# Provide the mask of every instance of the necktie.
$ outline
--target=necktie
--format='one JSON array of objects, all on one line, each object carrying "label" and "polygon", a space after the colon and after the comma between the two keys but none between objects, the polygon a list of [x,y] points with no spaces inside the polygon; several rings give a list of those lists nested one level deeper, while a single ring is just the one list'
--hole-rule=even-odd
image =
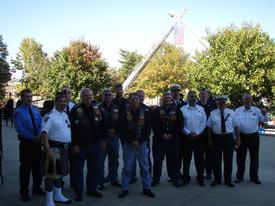
[{"label": "necktie", "polygon": [[33,127],[34,131],[34,136],[37,136],[38,135],[38,131],[36,126],[34,117],[31,107],[29,107],[29,113],[31,117]]},{"label": "necktie", "polygon": [[67,103],[66,110],[67,115],[69,115],[69,111],[70,113],[69,109],[69,105]]},{"label": "necktie", "polygon": [[226,128],[224,115],[224,111],[221,111],[221,130],[224,135],[226,132]]}]

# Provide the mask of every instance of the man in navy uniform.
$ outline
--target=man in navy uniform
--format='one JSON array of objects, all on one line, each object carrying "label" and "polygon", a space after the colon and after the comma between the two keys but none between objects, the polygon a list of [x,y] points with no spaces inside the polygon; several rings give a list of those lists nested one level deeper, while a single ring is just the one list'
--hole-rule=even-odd
[{"label": "man in navy uniform", "polygon": [[252,96],[247,93],[243,95],[243,100],[244,106],[238,107],[235,111],[238,120],[240,132],[240,138],[241,144],[237,151],[237,164],[238,168],[236,176],[237,178],[235,182],[238,183],[242,182],[245,170],[245,165],[247,150],[249,150],[250,158],[250,181],[256,184],[261,184],[261,183],[258,177],[259,159],[259,145],[260,141],[258,132],[259,124],[263,124],[268,121],[268,117],[265,110],[261,111],[258,107],[252,106]]},{"label": "man in navy uniform", "polygon": [[178,162],[180,157],[180,140],[179,134],[181,133],[182,125],[182,115],[179,109],[175,106],[171,104],[171,92],[165,92],[163,96],[163,105],[156,108],[153,115],[152,122],[154,134],[153,149],[153,156],[154,160],[153,171],[153,181],[152,186],[155,186],[159,184],[162,170],[162,164],[165,156],[166,156],[167,170],[169,173],[172,184],[176,187],[180,187],[179,180],[179,166]]},{"label": "man in navy uniform", "polygon": [[184,105],[186,105],[186,103],[181,99],[180,98],[180,90],[181,88],[179,84],[172,84],[171,88],[170,89],[172,96],[172,105],[176,106],[180,108]]},{"label": "man in navy uniform", "polygon": [[[71,89],[67,86],[66,86],[62,89],[62,93],[65,95],[67,102],[67,104],[65,110],[66,113],[69,117],[70,112],[74,106],[76,104],[74,103],[73,103],[71,99],[72,95]],[[71,162],[72,156],[72,151],[71,146],[69,143],[68,155],[69,153],[69,157],[70,173],[70,186],[73,187],[73,178],[71,174],[72,174],[72,160]],[[63,182],[63,187],[64,185],[64,180]]]},{"label": "man in navy uniform", "polygon": [[41,141],[40,137],[41,131],[42,118],[39,112],[36,107],[32,105],[32,91],[28,89],[23,89],[20,94],[23,104],[16,109],[15,116],[15,128],[18,134],[20,142],[19,150],[20,168],[19,172],[20,182],[20,190],[21,198],[24,202],[29,200],[29,184],[30,174],[32,174],[33,180],[32,194],[45,195],[45,192],[41,189],[42,177],[39,170],[41,153]]},{"label": "man in navy uniform", "polygon": [[[202,135],[204,139],[204,167],[206,174],[206,179],[210,179],[212,178],[213,164],[213,155],[211,147],[210,149],[208,142],[207,129],[206,127]],[[215,103],[209,98],[209,94],[207,89],[205,88],[201,88],[199,94],[199,102],[198,100],[197,104],[203,107],[207,117],[207,120],[210,115],[211,111],[212,111],[217,108]]]}]

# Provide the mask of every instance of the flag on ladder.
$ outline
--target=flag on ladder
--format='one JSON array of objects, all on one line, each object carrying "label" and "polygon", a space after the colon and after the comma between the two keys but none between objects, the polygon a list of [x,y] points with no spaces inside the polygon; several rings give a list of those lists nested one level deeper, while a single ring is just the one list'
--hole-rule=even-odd
[{"label": "flag on ladder", "polygon": [[174,27],[174,41],[176,45],[181,46],[184,44],[184,29],[183,25],[178,25]]}]

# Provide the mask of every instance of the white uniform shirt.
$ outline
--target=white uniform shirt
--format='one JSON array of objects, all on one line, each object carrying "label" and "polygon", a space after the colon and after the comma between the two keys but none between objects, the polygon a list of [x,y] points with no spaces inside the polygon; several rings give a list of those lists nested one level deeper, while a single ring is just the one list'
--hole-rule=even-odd
[{"label": "white uniform shirt", "polygon": [[[74,104],[71,100],[70,102],[68,102],[66,107],[64,111],[68,116],[70,112],[71,111],[75,104],[75,102]],[[68,108],[68,112],[67,110]]]},{"label": "white uniform shirt", "polygon": [[181,107],[181,111],[183,115],[184,121],[183,133],[188,136],[190,132],[194,132],[198,135],[202,133],[204,130],[206,126],[206,115],[203,107],[196,105],[193,107],[192,107],[188,105],[183,105],[185,106]]},{"label": "white uniform shirt", "polygon": [[51,140],[60,142],[65,143],[70,143],[71,141],[71,136],[70,123],[67,114],[64,112],[59,112],[54,108],[52,111],[45,115],[44,119],[43,117],[42,128],[42,132],[46,132],[48,134],[48,138]]},{"label": "white uniform shirt", "polygon": [[268,117],[267,115],[263,116],[259,108],[252,106],[251,107],[251,108],[247,110],[244,106],[240,106],[242,107],[238,107],[235,111],[236,116],[238,119],[239,128],[241,133],[248,134],[252,134],[258,131],[260,122],[264,122],[268,121]]},{"label": "white uniform shirt", "polygon": [[69,109],[70,112],[71,110],[75,104],[71,101],[68,103]]},{"label": "white uniform shirt", "polygon": [[[207,127],[212,128],[213,133],[218,134],[223,134],[221,130],[221,111],[218,109],[216,109],[211,112],[207,122]],[[233,110],[227,108],[226,107],[224,111],[224,115],[226,130],[226,134],[231,133],[235,134],[234,133],[234,127],[237,127],[238,125],[237,119]]]}]

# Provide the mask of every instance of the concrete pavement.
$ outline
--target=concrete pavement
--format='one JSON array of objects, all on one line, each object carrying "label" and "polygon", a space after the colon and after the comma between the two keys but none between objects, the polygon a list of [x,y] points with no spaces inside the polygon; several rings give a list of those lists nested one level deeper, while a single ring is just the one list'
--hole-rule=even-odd
[{"label": "concrete pavement", "polygon": [[[123,199],[118,199],[117,196],[120,192],[120,189],[112,187],[107,182],[103,195],[103,199],[96,199],[92,197],[84,195],[84,199],[82,203],[75,202],[71,205],[82,206],[94,205],[101,206],[140,206],[152,205],[167,206],[198,206],[202,205],[207,206],[239,206],[243,205],[258,206],[275,206],[275,136],[266,136],[261,136],[260,157],[260,179],[263,185],[258,185],[250,183],[247,170],[245,177],[245,181],[240,184],[235,184],[235,188],[229,188],[223,185],[215,187],[209,186],[210,180],[205,180],[206,186],[202,188],[197,185],[195,179],[196,174],[193,161],[191,165],[191,172],[192,180],[187,186],[179,188],[172,187],[167,181],[167,173],[163,166],[163,175],[160,185],[152,189],[156,194],[156,198],[151,199],[141,194],[142,188],[140,180],[136,183],[130,186],[130,195]],[[0,186],[0,206],[22,206],[26,205],[33,206],[40,206],[44,205],[44,197],[38,196],[31,196],[31,201],[26,203],[22,202],[19,195],[19,165],[18,154],[19,150],[17,137],[14,128],[3,126],[3,138],[4,158],[3,163],[5,184]],[[73,198],[73,192],[68,185],[68,177],[65,178],[66,185],[64,193],[69,197]],[[234,162],[233,179],[235,179],[236,167],[236,162],[234,156]],[[122,161],[120,158],[120,166],[119,171],[121,171]],[[246,168],[249,168],[248,163]]]}]

